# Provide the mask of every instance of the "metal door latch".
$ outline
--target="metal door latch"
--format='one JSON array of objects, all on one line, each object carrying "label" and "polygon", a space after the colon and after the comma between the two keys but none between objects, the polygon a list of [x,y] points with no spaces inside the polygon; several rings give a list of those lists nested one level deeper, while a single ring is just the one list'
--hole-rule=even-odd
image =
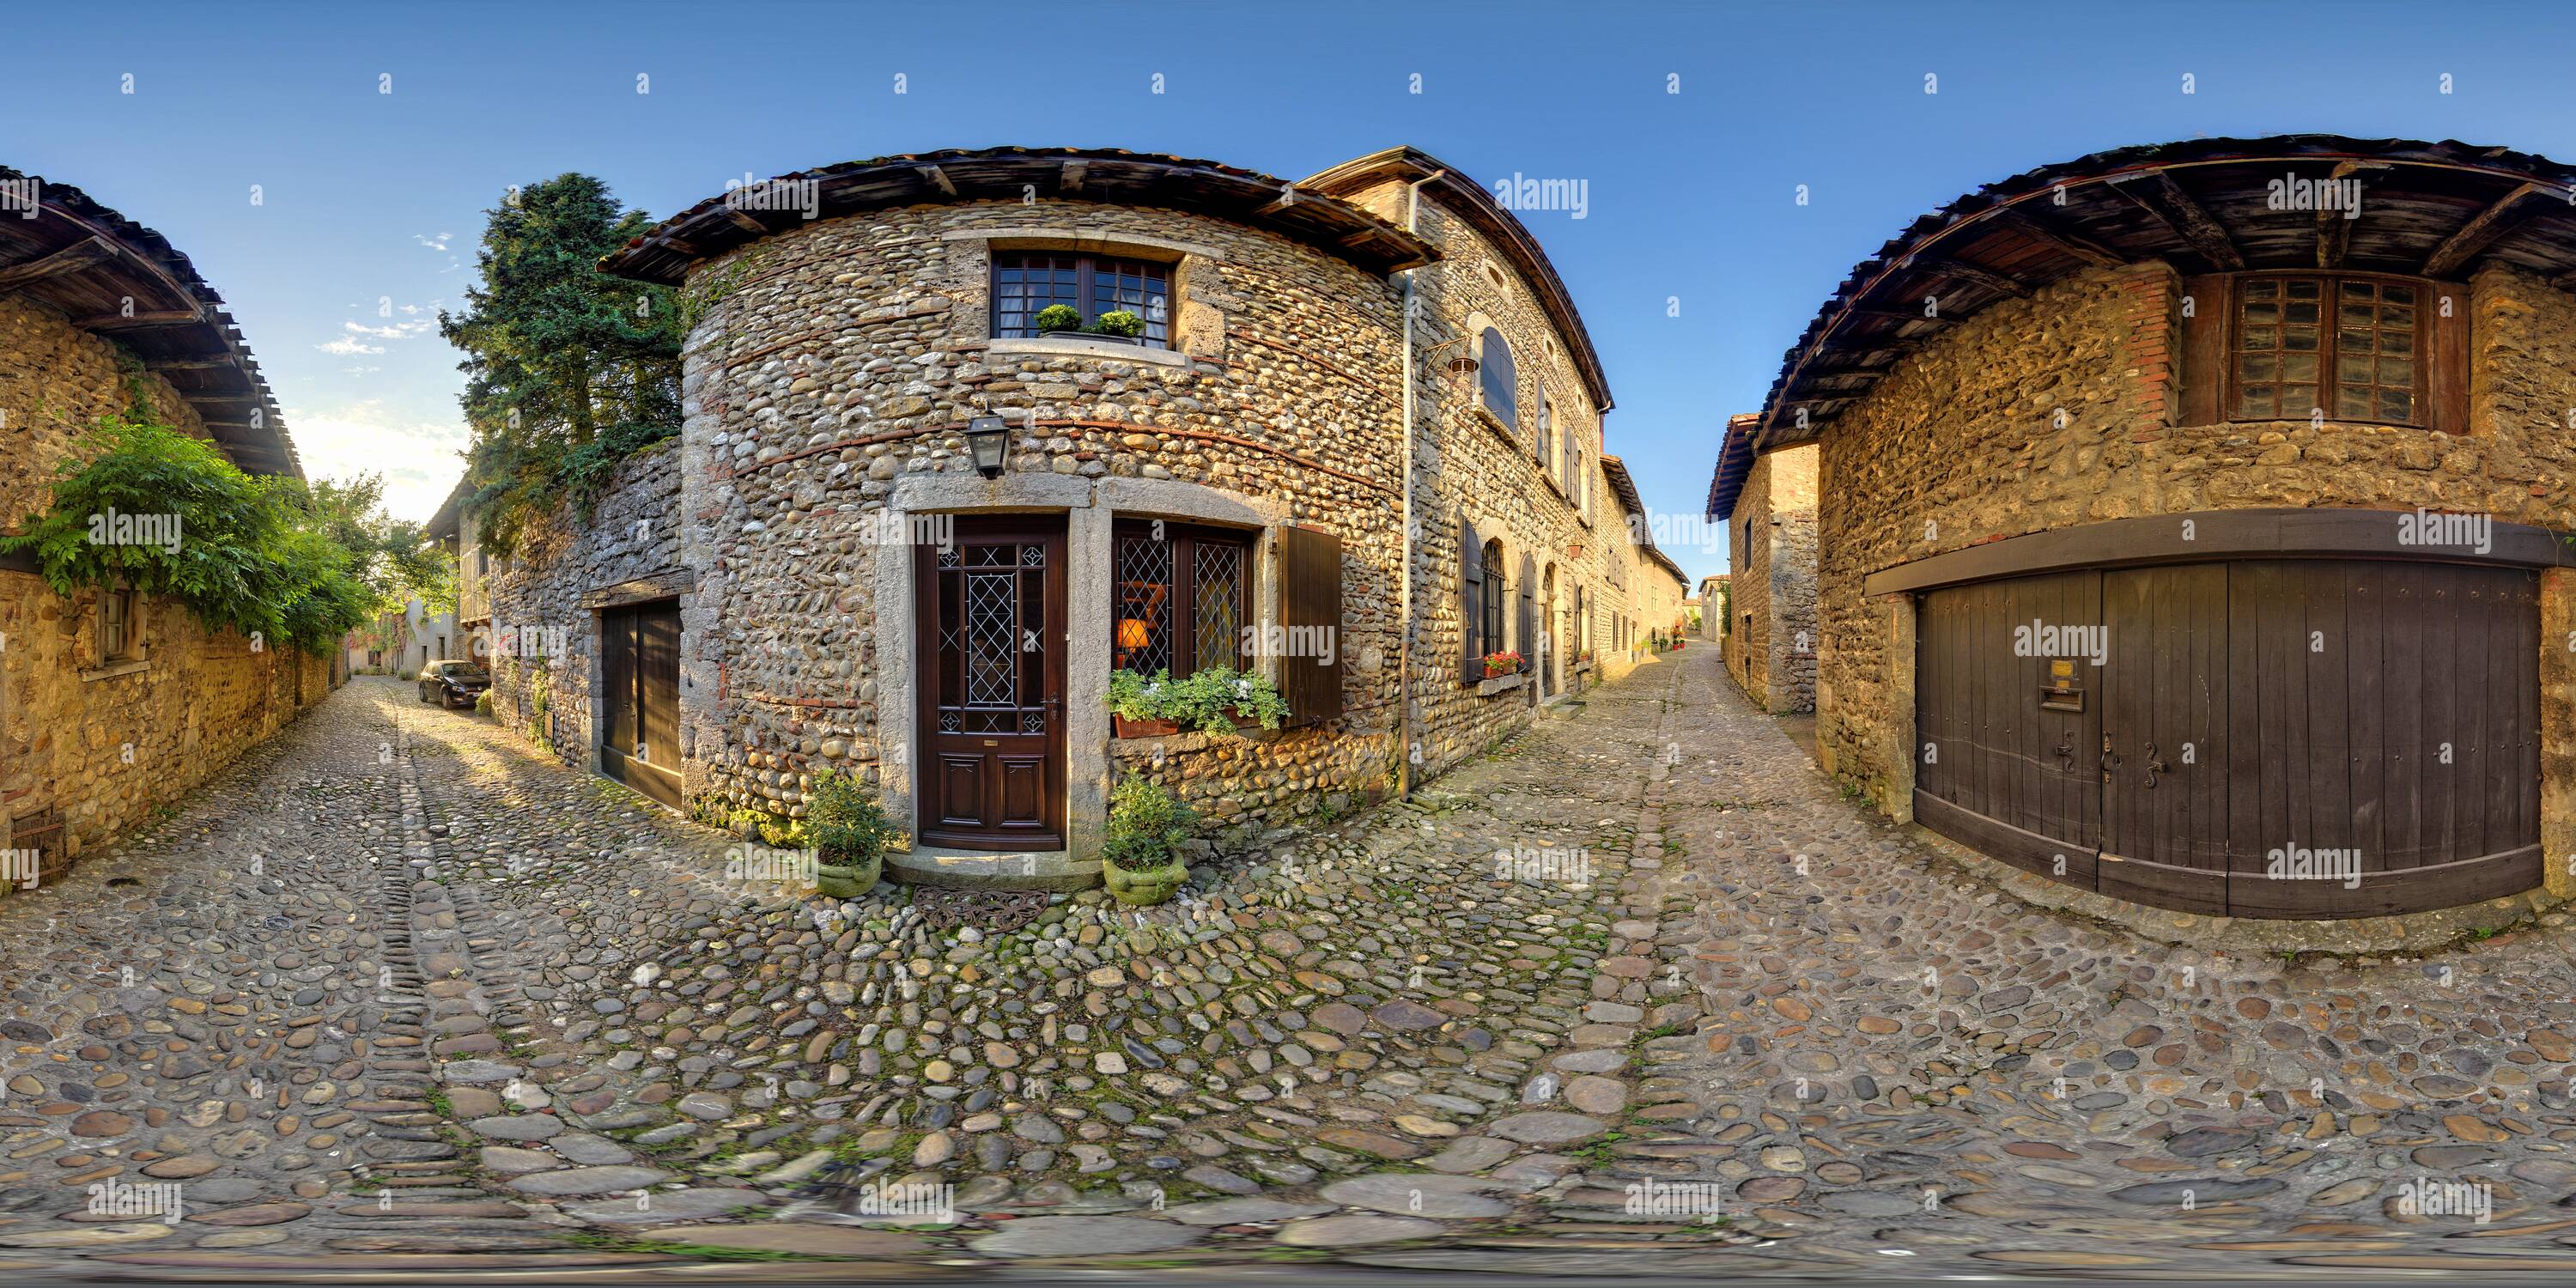
[{"label": "metal door latch", "polygon": [[2160,759],[2155,744],[2150,742],[2146,744],[2146,767],[2147,773],[2144,786],[2151,791],[2156,785],[2156,778],[2159,773],[2170,772],[2170,765]]}]

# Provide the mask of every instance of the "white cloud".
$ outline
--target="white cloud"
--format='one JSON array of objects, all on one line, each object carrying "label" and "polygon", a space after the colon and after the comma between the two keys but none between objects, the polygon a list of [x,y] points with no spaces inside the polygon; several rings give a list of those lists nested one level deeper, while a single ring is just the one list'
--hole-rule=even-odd
[{"label": "white cloud", "polygon": [[284,408],[285,421],[309,477],[346,480],[365,473],[382,473],[386,479],[385,506],[396,517],[423,521],[435,512],[464,470],[456,454],[468,444],[468,433],[460,419],[417,416],[375,398],[322,406]]},{"label": "white cloud", "polygon": [[436,251],[445,252],[449,247],[449,241],[454,234],[448,232],[443,232],[433,237],[415,234],[415,241],[420,245]]},{"label": "white cloud", "polygon": [[339,355],[382,354],[387,350],[382,346],[366,344],[351,336],[344,336],[321,345],[315,346],[322,352]]},{"label": "white cloud", "polygon": [[434,321],[423,319],[414,321],[398,322],[388,326],[372,327],[354,321],[344,322],[344,329],[353,335],[371,337],[389,340],[400,340],[414,338],[427,333],[434,325]]}]

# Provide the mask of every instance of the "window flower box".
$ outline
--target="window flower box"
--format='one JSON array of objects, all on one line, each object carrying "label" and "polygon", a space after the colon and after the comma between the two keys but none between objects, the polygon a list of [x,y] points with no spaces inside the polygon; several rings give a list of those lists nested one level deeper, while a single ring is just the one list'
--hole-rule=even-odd
[{"label": "window flower box", "polygon": [[1525,671],[1529,668],[1526,660],[1517,652],[1504,651],[1486,654],[1483,659],[1485,674],[1490,679]]},{"label": "window flower box", "polygon": [[1133,719],[1113,714],[1114,736],[1121,739],[1169,736],[1181,732],[1181,727],[1176,721],[1159,719]]}]

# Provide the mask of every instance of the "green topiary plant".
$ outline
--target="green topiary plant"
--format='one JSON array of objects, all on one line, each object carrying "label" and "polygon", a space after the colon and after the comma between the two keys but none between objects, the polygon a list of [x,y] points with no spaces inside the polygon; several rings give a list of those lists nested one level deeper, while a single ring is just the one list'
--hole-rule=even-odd
[{"label": "green topiary plant", "polygon": [[902,833],[887,816],[878,800],[854,779],[831,769],[819,776],[806,802],[802,838],[816,847],[821,862],[849,866],[865,866],[876,863]]},{"label": "green topiary plant", "polygon": [[1057,303],[1041,309],[1035,316],[1035,324],[1041,335],[1059,331],[1079,330],[1083,324],[1080,312],[1071,306]]},{"label": "green topiary plant", "polygon": [[1145,322],[1138,314],[1124,309],[1105,312],[1095,321],[1093,328],[1097,333],[1132,338],[1142,337],[1145,330]]},{"label": "green topiary plant", "polygon": [[1190,839],[1197,821],[1195,812],[1175,798],[1165,786],[1141,776],[1130,775],[1113,786],[1102,853],[1105,883],[1111,895],[1122,903],[1140,906],[1166,902],[1188,877],[1180,858],[1181,847]]}]

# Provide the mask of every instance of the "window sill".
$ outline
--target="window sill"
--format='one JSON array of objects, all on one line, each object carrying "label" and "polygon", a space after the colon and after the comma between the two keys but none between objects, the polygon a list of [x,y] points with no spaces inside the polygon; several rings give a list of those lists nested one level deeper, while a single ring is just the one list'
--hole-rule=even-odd
[{"label": "window sill", "polygon": [[149,660],[132,660],[109,663],[79,672],[79,678],[85,682],[101,680],[149,671],[150,665]]},{"label": "window sill", "polygon": [[1526,456],[1528,450],[1518,440],[1514,429],[1479,402],[1471,408],[1471,414],[1513,447],[1516,452]]},{"label": "window sill", "polygon": [[1476,689],[1479,696],[1490,696],[1522,687],[1527,683],[1529,676],[1525,673],[1516,673],[1487,679],[1477,682]]},{"label": "window sill", "polygon": [[1113,358],[1166,366],[1185,367],[1193,362],[1188,353],[1104,340],[1060,337],[991,339],[985,344],[987,358],[999,356],[1034,356],[1051,357],[1074,356]]}]

